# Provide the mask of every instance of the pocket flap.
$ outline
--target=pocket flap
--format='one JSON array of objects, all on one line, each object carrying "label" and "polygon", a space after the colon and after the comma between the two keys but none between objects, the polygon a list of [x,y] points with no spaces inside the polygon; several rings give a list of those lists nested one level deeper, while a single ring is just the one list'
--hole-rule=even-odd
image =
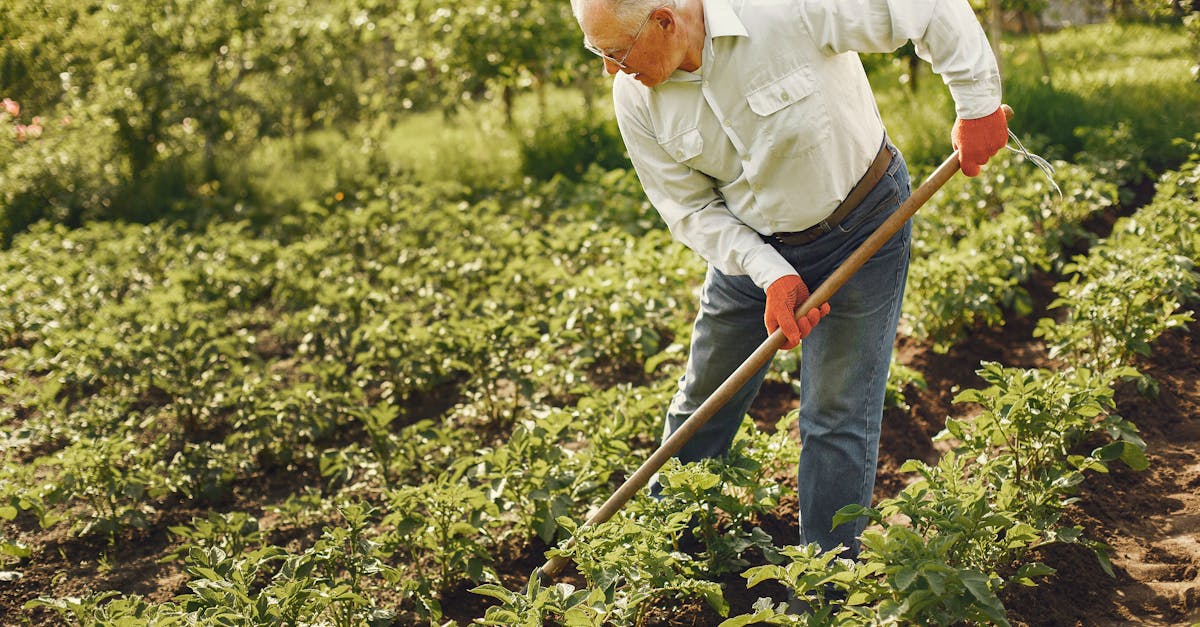
[{"label": "pocket flap", "polygon": [[700,155],[703,151],[704,141],[698,128],[691,128],[667,139],[659,139],[660,146],[674,159],[679,162],[684,162]]},{"label": "pocket flap", "polygon": [[751,109],[760,116],[768,116],[788,105],[808,97],[815,90],[815,83],[809,66],[801,66],[781,77],[749,93],[747,97],[748,103]]}]

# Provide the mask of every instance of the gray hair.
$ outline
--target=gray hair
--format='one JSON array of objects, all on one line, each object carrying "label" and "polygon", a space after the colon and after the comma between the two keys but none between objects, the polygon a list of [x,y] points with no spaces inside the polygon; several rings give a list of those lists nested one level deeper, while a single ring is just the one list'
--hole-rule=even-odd
[{"label": "gray hair", "polygon": [[623,25],[631,35],[640,23],[654,10],[661,7],[674,7],[676,4],[675,0],[571,0],[572,8],[577,21],[582,23],[582,16],[585,10],[594,4],[599,3],[610,7],[615,17],[616,22]]}]

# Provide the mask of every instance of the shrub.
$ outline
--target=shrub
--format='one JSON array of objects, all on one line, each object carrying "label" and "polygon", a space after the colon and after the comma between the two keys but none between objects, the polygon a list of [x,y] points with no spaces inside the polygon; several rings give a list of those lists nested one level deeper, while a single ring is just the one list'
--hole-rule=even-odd
[{"label": "shrub", "polygon": [[606,169],[620,168],[628,165],[619,131],[615,119],[567,113],[554,120],[541,120],[536,127],[524,134],[520,141],[520,151],[523,173],[536,179],[549,180],[558,174],[573,180],[579,180],[587,170],[589,165],[594,163]]}]

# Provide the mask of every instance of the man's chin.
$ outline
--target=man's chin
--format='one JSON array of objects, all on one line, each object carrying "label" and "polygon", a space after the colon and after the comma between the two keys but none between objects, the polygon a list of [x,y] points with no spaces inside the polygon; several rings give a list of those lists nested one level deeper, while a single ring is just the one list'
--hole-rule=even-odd
[{"label": "man's chin", "polygon": [[656,86],[662,82],[662,81],[650,76],[643,74],[636,74],[633,78],[648,88],[652,88]]}]

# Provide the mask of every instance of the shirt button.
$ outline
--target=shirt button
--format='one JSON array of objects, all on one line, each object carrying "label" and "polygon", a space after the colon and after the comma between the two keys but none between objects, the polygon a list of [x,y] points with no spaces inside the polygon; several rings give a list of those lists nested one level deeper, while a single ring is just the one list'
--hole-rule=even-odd
[{"label": "shirt button", "polygon": [[729,119],[725,119],[724,121],[724,125],[727,127],[731,126],[732,124],[731,120]]},{"label": "shirt button", "polygon": [[785,91],[781,93],[781,97],[784,102],[786,102],[790,101],[790,94]]},{"label": "shirt button", "polygon": [[680,161],[683,157],[683,154],[681,150],[676,150],[675,155],[676,159],[680,159]]},{"label": "shirt button", "polygon": [[702,84],[704,87],[708,87],[710,85],[709,80],[703,80]]}]

